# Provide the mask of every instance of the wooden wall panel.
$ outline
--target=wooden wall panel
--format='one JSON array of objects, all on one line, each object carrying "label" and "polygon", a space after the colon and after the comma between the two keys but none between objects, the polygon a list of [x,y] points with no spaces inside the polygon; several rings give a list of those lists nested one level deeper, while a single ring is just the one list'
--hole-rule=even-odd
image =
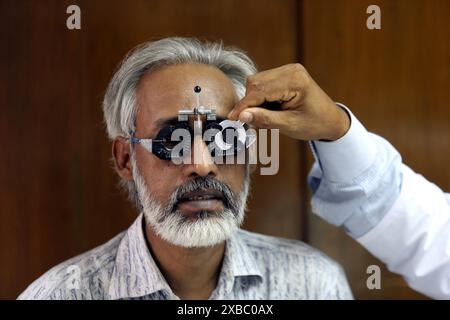
[{"label": "wooden wall panel", "polygon": [[[252,0],[248,1],[230,0],[213,1],[201,0],[114,1],[2,0],[0,4],[0,41],[2,45],[0,52],[0,136],[2,140],[2,165],[0,171],[0,298],[15,298],[29,283],[55,264],[104,242],[129,225],[136,214],[115,187],[117,179],[109,165],[110,149],[102,123],[101,102],[103,93],[116,65],[128,50],[144,41],[172,35],[193,36],[209,39],[223,39],[226,44],[236,45],[248,51],[262,69],[274,67],[296,60],[298,43],[297,26],[298,2],[293,0]],[[302,237],[300,212],[306,201],[301,195],[304,178],[301,149],[305,147],[294,141],[282,138],[280,175],[269,177],[255,177],[251,203],[246,228],[265,233],[294,238]],[[82,27],[79,31],[66,30],[66,7],[71,4],[77,4],[81,7]]]},{"label": "wooden wall panel", "polygon": [[[376,1],[382,10],[382,31],[370,31],[365,28],[366,10],[371,1],[361,0],[328,1],[324,0],[216,0],[91,1],[47,0],[1,0],[0,5],[0,39],[2,46],[0,53],[0,134],[3,144],[0,178],[0,298],[14,298],[33,280],[56,263],[104,242],[129,225],[136,214],[115,187],[117,178],[109,166],[110,147],[104,131],[100,106],[104,90],[118,62],[129,49],[144,41],[172,35],[193,36],[209,39],[223,39],[225,43],[238,46],[249,52],[262,70],[300,60],[318,82],[334,99],[346,103],[369,129],[386,137],[400,150],[409,165],[446,189],[450,191],[450,172],[444,167],[450,156],[449,122],[450,55],[449,0],[418,0]],[[309,224],[303,222],[309,200],[305,186],[306,172],[311,161],[307,162],[305,145],[283,137],[281,144],[281,162],[279,175],[269,177],[255,176],[250,210],[245,227],[254,231],[292,238],[305,238],[307,233],[311,244],[321,249],[344,265],[357,298],[421,298],[409,289],[400,278],[383,269],[382,291],[368,291],[365,286],[367,265],[378,262],[342,232],[309,215]],[[65,29],[66,7],[77,3],[82,9],[82,28],[79,32]]]},{"label": "wooden wall panel", "polygon": [[[329,1],[325,0],[305,0],[301,22],[304,30],[304,63],[314,78],[333,99],[347,104],[368,129],[385,137],[400,151],[406,163],[445,190],[450,191],[450,172],[447,168],[450,156],[450,1],[442,0],[423,1],[419,0],[376,1],[360,0]],[[419,298],[420,296],[407,288],[403,280],[383,269],[382,290],[369,291],[366,287],[366,267],[371,264],[381,264],[341,231],[327,225],[317,218],[311,217],[309,228],[310,242],[341,262],[347,271],[357,298]],[[371,4],[378,4],[381,9],[382,30],[372,30],[366,29],[366,8]]]}]

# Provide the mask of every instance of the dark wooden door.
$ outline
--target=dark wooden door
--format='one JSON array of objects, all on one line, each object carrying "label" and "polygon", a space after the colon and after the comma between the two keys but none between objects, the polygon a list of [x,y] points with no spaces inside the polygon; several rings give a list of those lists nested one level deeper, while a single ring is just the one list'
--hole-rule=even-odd
[{"label": "dark wooden door", "polygon": [[[315,79],[333,99],[347,104],[368,129],[387,138],[402,154],[404,162],[445,190],[450,191],[450,172],[447,167],[450,157],[450,2],[445,0],[422,1],[418,0],[377,1],[359,0],[329,1],[325,0],[307,0],[303,2],[304,52],[304,63]],[[323,250],[344,265],[356,296],[362,298],[420,298],[421,296],[409,289],[401,278],[382,268],[382,290],[368,290],[366,286],[366,267],[372,264],[383,265],[341,231],[327,225],[318,219],[311,217],[309,227],[310,242]],[[366,8],[373,3],[381,8],[381,30],[367,30],[366,25]]]}]

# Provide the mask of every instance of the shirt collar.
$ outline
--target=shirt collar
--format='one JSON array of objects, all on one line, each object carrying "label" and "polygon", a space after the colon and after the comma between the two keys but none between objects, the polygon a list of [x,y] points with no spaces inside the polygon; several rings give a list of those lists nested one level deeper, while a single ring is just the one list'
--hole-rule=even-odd
[{"label": "shirt collar", "polygon": [[210,298],[219,299],[226,299],[231,291],[232,291],[236,280],[241,277],[250,278],[254,278],[259,281],[263,281],[263,273],[253,254],[248,246],[242,238],[241,235],[243,231],[238,230],[227,240],[224,258],[217,286]]},{"label": "shirt collar", "polygon": [[138,217],[126,232],[118,247],[114,266],[108,292],[111,299],[117,299],[141,297],[162,290],[166,290],[171,293],[170,288],[152,256],[149,249],[144,235],[143,214],[140,214]]},{"label": "shirt collar", "polygon": [[[144,232],[144,221],[143,214],[140,214],[134,222],[126,232],[118,247],[115,262],[110,281],[108,292],[111,299],[118,299],[142,297],[155,293],[162,290],[170,294],[174,294],[158,267],[152,256],[147,244]],[[237,231],[226,241],[226,248],[218,283],[211,297],[223,297],[227,295],[232,291],[236,277],[257,277],[262,280],[263,275],[252,253],[245,242],[240,236],[241,231]]]}]

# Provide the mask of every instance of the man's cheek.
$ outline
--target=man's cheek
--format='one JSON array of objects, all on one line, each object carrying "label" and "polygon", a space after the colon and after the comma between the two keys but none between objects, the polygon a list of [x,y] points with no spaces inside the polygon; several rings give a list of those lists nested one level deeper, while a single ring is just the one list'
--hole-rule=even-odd
[{"label": "man's cheek", "polygon": [[245,165],[222,165],[226,168],[223,168],[223,182],[229,186],[232,190],[236,194],[242,191],[243,189],[244,182],[245,178]]},{"label": "man's cheek", "polygon": [[146,187],[147,191],[158,203],[163,204],[167,203],[168,199],[170,196],[169,188],[168,187],[164,180],[159,177],[156,177],[152,176],[150,177],[146,177],[145,181],[146,183]]}]

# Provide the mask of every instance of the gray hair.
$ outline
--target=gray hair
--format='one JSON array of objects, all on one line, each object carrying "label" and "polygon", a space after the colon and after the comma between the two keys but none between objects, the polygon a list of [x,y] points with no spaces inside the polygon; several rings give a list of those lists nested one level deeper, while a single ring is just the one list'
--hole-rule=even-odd
[{"label": "gray hair", "polygon": [[135,128],[135,118],[137,106],[137,88],[140,80],[144,75],[164,66],[188,63],[199,63],[216,67],[229,77],[235,87],[238,98],[242,98],[245,93],[246,78],[256,72],[255,64],[243,51],[230,47],[224,47],[222,42],[202,42],[194,38],[171,37],[152,42],[147,42],[140,45],[133,50],[125,57],[109,84],[103,102],[103,111],[109,139],[113,140],[118,136],[128,137]]}]

